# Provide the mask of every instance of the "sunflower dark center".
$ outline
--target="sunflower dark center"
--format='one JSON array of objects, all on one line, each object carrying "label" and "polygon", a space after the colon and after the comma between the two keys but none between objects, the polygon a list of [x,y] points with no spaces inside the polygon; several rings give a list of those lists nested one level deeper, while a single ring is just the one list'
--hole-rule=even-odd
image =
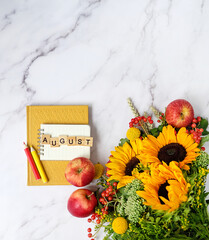
[{"label": "sunflower dark center", "polygon": [[163,161],[167,164],[168,164],[172,161],[176,161],[178,162],[183,161],[186,156],[186,152],[185,148],[181,145],[177,143],[171,143],[167,145],[163,147],[162,147],[158,153],[158,158],[161,162]]},{"label": "sunflower dark center", "polygon": [[[168,182],[166,181],[165,183],[161,185],[158,191],[158,196],[161,196],[167,199],[168,201],[168,192],[166,188],[168,186],[169,186]],[[160,198],[159,199],[161,203],[161,204],[165,204]]]},{"label": "sunflower dark center", "polygon": [[131,176],[133,174],[131,174],[133,170],[138,164],[139,163],[140,163],[139,159],[135,157],[133,157],[126,165],[125,171],[125,175]]}]

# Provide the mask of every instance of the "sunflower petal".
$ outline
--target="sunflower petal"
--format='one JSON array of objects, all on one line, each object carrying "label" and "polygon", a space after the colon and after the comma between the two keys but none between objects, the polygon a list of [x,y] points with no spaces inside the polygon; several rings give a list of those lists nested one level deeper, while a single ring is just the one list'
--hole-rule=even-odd
[{"label": "sunflower petal", "polygon": [[138,138],[139,139],[136,139],[130,142],[133,149],[136,155],[139,155],[141,153],[142,149],[142,140]]},{"label": "sunflower petal", "polygon": [[117,162],[113,163],[107,163],[106,166],[111,169],[116,170],[120,172],[124,172],[125,170],[126,165],[120,162]]},{"label": "sunflower petal", "polygon": [[107,179],[108,182],[112,180],[121,181],[119,180],[123,177],[120,175],[116,175],[116,174],[112,176]]},{"label": "sunflower petal", "polygon": [[117,186],[118,189],[128,184],[129,183],[130,183],[136,178],[132,176],[123,176],[120,180]]},{"label": "sunflower petal", "polygon": [[155,148],[160,149],[162,146],[154,136],[150,135],[148,135],[148,139],[152,142],[152,144]]}]

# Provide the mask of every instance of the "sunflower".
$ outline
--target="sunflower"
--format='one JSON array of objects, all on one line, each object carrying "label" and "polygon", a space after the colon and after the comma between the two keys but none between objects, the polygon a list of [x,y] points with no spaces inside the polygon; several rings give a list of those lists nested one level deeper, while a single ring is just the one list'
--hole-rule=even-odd
[{"label": "sunflower", "polygon": [[168,127],[163,127],[162,131],[156,139],[153,135],[149,135],[143,142],[143,151],[140,156],[141,162],[145,165],[155,163],[162,164],[160,163],[164,162],[168,164],[172,161],[176,161],[181,169],[189,170],[189,166],[187,164],[191,163],[191,162],[196,160],[196,158],[199,154],[200,149],[198,148],[198,144],[194,142],[192,136],[187,133],[185,127],[180,128],[177,134],[175,134],[175,129],[170,125],[166,126]]},{"label": "sunflower", "polygon": [[142,142],[143,141],[138,138],[133,141],[129,144],[127,142],[122,146],[115,147],[115,151],[111,152],[112,156],[109,157],[110,162],[105,165],[110,169],[106,172],[110,175],[112,176],[108,178],[108,181],[114,180],[119,181],[117,188],[120,188],[131,182],[136,178],[132,175],[132,173],[133,169],[140,163],[139,158],[140,153],[142,149]]},{"label": "sunflower", "polygon": [[183,176],[181,169],[178,167],[176,162],[172,161],[168,166],[165,162],[157,167],[153,165],[151,167],[151,175],[147,175],[147,177],[140,180],[144,183],[144,191],[137,191],[136,193],[147,201],[144,204],[152,207],[152,209],[161,210],[166,210],[170,212],[178,209],[181,203],[187,201],[187,195],[190,184],[186,182]]}]

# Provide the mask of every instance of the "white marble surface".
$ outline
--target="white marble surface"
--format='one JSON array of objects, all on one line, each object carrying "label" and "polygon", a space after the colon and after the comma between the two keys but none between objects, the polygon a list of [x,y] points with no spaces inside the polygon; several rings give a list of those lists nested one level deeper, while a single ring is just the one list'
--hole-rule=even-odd
[{"label": "white marble surface", "polygon": [[[94,163],[98,161],[105,164],[111,151],[125,133],[132,115],[126,101],[127,97],[131,97],[142,114],[152,103],[163,111],[165,106],[171,101],[178,98],[185,98],[192,103],[195,110],[195,115],[209,116],[209,1],[205,0],[143,0],[122,0],[118,1],[102,0],[58,0],[30,0],[0,0],[0,147],[0,159],[1,163],[0,172],[0,240],[57,240],[76,239],[81,240],[88,239],[86,230],[89,225],[85,219],[78,219],[71,216],[66,209],[67,199],[76,188],[70,186],[26,187],[26,160],[22,146],[22,141],[26,139],[26,105],[67,104],[88,104],[90,108],[90,123],[92,127],[92,133],[96,143],[91,156]],[[102,233],[97,239],[102,239]]]}]

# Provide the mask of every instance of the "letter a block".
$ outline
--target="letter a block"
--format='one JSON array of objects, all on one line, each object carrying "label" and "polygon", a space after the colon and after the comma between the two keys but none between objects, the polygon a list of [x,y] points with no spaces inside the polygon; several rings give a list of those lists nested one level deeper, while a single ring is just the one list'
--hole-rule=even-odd
[{"label": "letter a block", "polygon": [[50,144],[50,135],[46,135],[42,134],[41,137],[41,144]]}]

